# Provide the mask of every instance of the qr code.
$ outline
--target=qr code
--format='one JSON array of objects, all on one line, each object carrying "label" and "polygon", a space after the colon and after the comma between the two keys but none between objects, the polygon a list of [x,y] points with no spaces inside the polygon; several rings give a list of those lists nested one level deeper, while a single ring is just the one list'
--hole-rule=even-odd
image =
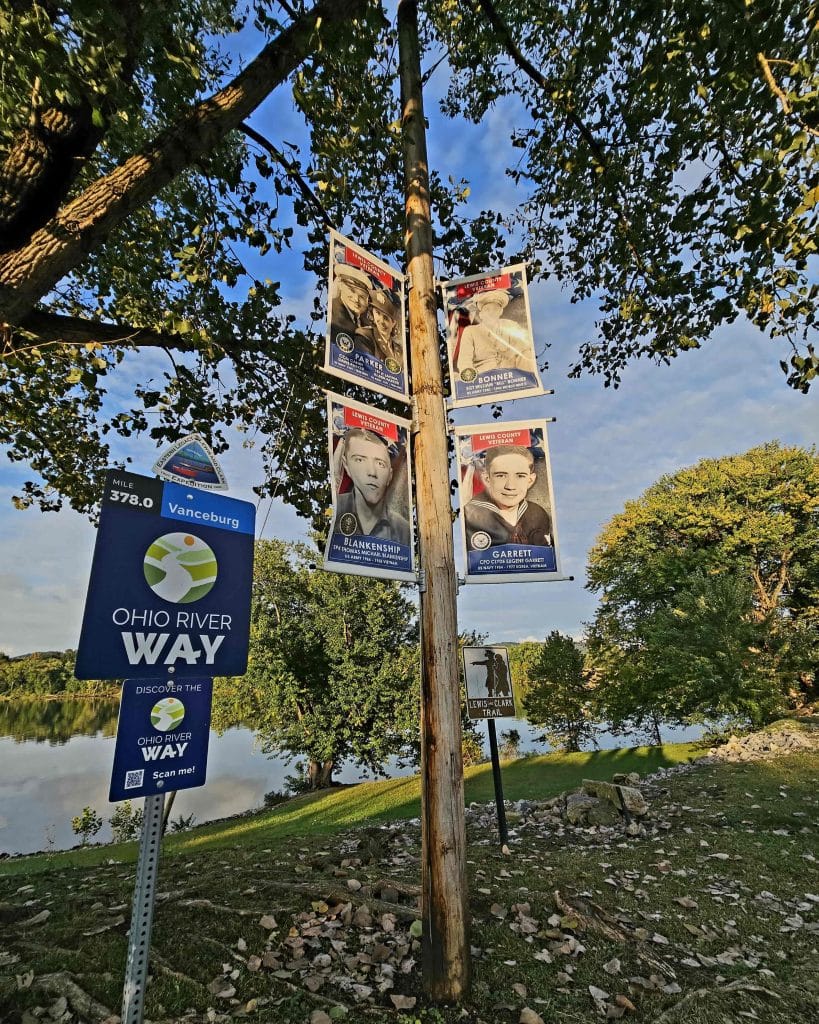
[{"label": "qr code", "polygon": [[140,788],[143,784],[144,770],[136,770],[126,772],[124,789]]}]

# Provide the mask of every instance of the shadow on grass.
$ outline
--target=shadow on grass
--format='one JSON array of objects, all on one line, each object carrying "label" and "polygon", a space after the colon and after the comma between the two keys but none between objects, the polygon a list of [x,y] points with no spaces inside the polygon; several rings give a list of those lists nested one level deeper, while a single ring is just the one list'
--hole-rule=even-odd
[{"label": "shadow on grass", "polygon": [[[420,816],[420,777],[416,776],[366,783],[297,797],[270,810],[258,812],[244,817],[204,825],[183,834],[167,836],[163,843],[164,857],[206,851],[240,843],[250,846],[269,845],[293,837],[326,835],[351,827]],[[659,747],[643,747],[568,754],[551,754],[504,763],[502,769],[506,800],[544,799],[580,785],[583,778],[608,779],[615,772],[649,773],[659,767],[686,762],[696,756],[693,744],[676,744]],[[136,843],[128,843],[15,859],[0,865],[0,875],[25,873],[101,864],[111,859],[125,863],[136,859]],[[466,769],[466,801],[488,802],[494,798],[491,765],[487,763]]]}]

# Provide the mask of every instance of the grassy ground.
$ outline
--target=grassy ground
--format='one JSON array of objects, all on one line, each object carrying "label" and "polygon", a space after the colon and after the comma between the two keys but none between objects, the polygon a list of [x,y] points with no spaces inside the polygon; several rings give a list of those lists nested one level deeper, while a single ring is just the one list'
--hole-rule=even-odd
[{"label": "grassy ground", "polygon": [[[705,765],[646,786],[654,824],[645,837],[566,829],[531,820],[517,827],[510,856],[502,855],[491,829],[471,825],[468,852],[474,976],[471,996],[462,1007],[425,1007],[412,928],[419,845],[415,780],[393,780],[294,802],[272,812],[168,838],[161,874],[145,1016],[155,1020],[248,1020],[293,1024],[340,1019],[354,1024],[403,1020],[428,1024],[518,1024],[524,1009],[561,1024],[617,1018],[656,1024],[795,1024],[819,1016],[817,830],[819,756],[803,755],[765,763]],[[0,866],[0,1021],[19,1024],[36,1006],[71,1014],[89,996],[82,1020],[100,1019],[119,1003],[134,868],[90,861],[115,855],[110,847],[52,859],[28,858]],[[580,777],[608,778],[613,771],[646,770],[689,758],[690,749],[678,747],[652,753],[636,751],[532,759],[507,765],[503,776],[509,799],[536,798],[575,785]],[[491,775],[473,768],[468,785],[469,799],[490,800]],[[394,1010],[390,994],[417,1000],[408,1012]],[[360,827],[392,820],[387,828]]]},{"label": "grassy ground", "polygon": [[[420,782],[417,775],[302,796],[267,811],[250,816],[212,823],[165,839],[163,853],[165,857],[221,848],[240,841],[245,845],[265,846],[287,837],[327,835],[349,827],[417,817],[420,813]],[[688,761],[701,753],[694,744],[674,744],[661,747],[647,747],[531,757],[504,764],[503,779],[506,800],[515,800],[548,797],[579,785],[583,778],[608,779],[613,772],[650,772],[659,767]],[[100,865],[113,858],[127,863],[136,859],[136,843],[127,843],[0,861],[0,875],[32,873],[66,867]],[[490,764],[483,764],[466,769],[466,800],[483,802],[495,799]]]}]

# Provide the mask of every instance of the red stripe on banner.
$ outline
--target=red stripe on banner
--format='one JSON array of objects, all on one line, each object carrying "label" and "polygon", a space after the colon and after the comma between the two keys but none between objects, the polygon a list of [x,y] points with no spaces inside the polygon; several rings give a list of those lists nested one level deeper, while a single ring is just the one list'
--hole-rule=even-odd
[{"label": "red stripe on banner", "polygon": [[345,247],[344,254],[345,262],[358,268],[375,278],[388,289],[395,290],[395,278],[390,274],[383,270],[374,263],[348,247]]},{"label": "red stripe on banner", "polygon": [[344,406],[344,422],[346,426],[355,427],[372,431],[387,439],[398,442],[398,425],[368,413],[362,412],[356,409]]},{"label": "red stripe on banner", "polygon": [[510,274],[502,274],[494,277],[490,277],[456,286],[455,292],[456,298],[460,300],[485,291],[489,291],[499,289],[508,289],[512,283]]},{"label": "red stripe on banner", "polygon": [[481,451],[491,447],[502,445],[522,446],[527,448],[531,446],[531,434],[527,428],[511,431],[499,431],[471,434],[472,448],[473,452]]}]

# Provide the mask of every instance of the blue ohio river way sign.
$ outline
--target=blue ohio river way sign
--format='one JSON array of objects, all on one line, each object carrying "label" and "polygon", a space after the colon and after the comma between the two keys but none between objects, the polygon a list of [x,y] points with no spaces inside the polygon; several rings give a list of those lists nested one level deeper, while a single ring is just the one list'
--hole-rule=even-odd
[{"label": "blue ohio river way sign", "polygon": [[183,680],[158,678],[149,680],[125,680],[122,692],[109,797],[111,802],[153,795],[167,791],[199,787],[205,784],[212,696],[212,679],[206,678]]},{"label": "blue ohio river way sign", "polygon": [[78,679],[193,677],[245,674],[247,664],[255,522],[255,509],[252,504],[194,488],[112,469],[107,476],[75,670]]}]

